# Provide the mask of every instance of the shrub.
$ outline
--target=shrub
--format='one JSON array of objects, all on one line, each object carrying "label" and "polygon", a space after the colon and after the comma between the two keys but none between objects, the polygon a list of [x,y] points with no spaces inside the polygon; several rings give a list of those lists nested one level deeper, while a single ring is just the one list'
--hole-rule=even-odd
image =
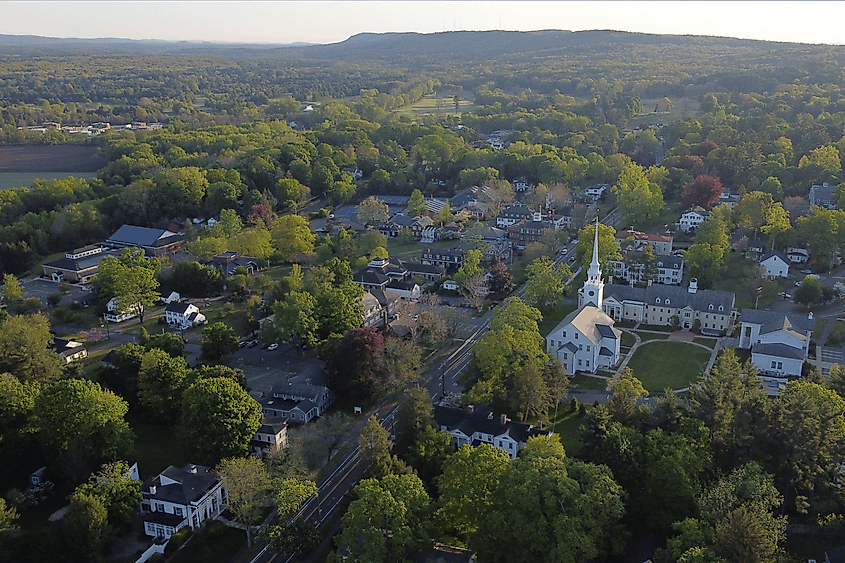
[{"label": "shrub", "polygon": [[578,410],[579,405],[578,401],[576,397],[573,397],[571,401],[570,402],[570,412],[573,413],[577,410]]},{"label": "shrub", "polygon": [[187,540],[191,535],[193,531],[190,526],[186,526],[171,536],[171,537],[165,549],[165,557],[169,557],[179,549]]}]

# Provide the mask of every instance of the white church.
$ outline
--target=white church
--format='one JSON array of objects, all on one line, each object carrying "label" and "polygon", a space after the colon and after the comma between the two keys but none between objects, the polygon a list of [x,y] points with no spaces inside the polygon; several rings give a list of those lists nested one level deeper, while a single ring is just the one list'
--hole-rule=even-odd
[{"label": "white church", "polygon": [[562,320],[550,333],[545,340],[549,355],[559,359],[568,374],[579,372],[594,372],[599,369],[609,369],[620,361],[621,330],[614,328],[614,320],[601,310],[604,293],[604,283],[598,257],[598,225],[596,225],[593,253],[586,280],[578,296],[579,307]]}]

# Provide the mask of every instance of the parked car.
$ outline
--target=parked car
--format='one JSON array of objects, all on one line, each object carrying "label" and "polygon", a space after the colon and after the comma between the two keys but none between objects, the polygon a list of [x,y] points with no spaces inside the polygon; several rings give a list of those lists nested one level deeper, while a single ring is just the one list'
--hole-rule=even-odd
[{"label": "parked car", "polygon": [[241,340],[238,345],[240,349],[248,345],[250,341],[248,340]]},{"label": "parked car", "polygon": [[784,299],[788,299],[786,300],[792,299],[792,295],[790,293],[784,292],[780,292],[778,295]]},{"label": "parked car", "polygon": [[279,344],[277,343],[272,343],[268,348],[269,352],[270,351],[276,350],[279,346]]},{"label": "parked car", "polygon": [[250,341],[248,345],[251,349],[259,344],[259,340],[255,339],[251,341]]}]

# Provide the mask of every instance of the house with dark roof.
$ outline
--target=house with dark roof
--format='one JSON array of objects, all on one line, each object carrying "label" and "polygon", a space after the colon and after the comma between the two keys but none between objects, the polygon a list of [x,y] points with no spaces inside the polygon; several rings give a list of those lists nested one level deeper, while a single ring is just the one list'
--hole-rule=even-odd
[{"label": "house with dark roof", "polygon": [[788,277],[790,262],[783,254],[778,251],[774,251],[764,254],[760,259],[760,265],[765,268],[767,277],[773,279],[780,277],[784,278]]},{"label": "house with dark roof", "polygon": [[71,283],[88,284],[97,277],[99,264],[107,255],[117,256],[116,252],[106,252],[98,245],[91,245],[67,252],[64,258],[45,263],[42,267],[42,276],[58,283],[64,281]]},{"label": "house with dark roof", "polygon": [[388,220],[380,223],[375,227],[379,232],[389,238],[394,238],[404,231],[412,231],[412,227],[415,222],[414,218],[401,214],[396,214]]},{"label": "house with dark roof", "polygon": [[206,318],[195,305],[185,302],[174,302],[169,304],[165,309],[165,322],[182,330],[189,328],[196,325],[203,325],[207,322]]},{"label": "house with dark roof", "polygon": [[683,257],[671,255],[655,255],[655,276],[653,280],[645,280],[645,266],[641,259],[636,258],[639,252],[632,249],[622,251],[622,259],[607,262],[611,268],[614,279],[621,279],[630,284],[652,283],[651,281],[662,284],[677,285],[681,283],[683,275]]},{"label": "house with dark roof", "polygon": [[552,432],[533,427],[529,424],[515,422],[507,418],[506,414],[494,415],[493,410],[484,404],[470,405],[466,410],[442,405],[435,404],[433,414],[438,430],[449,433],[452,437],[452,444],[457,449],[465,445],[474,446],[484,443],[489,444],[501,449],[508,454],[511,459],[516,458],[519,451],[526,445],[529,438],[535,436],[549,436]]},{"label": "house with dark roof", "polygon": [[460,268],[463,264],[465,260],[466,254],[462,246],[458,245],[449,249],[442,249],[429,247],[424,249],[421,255],[421,263],[439,266],[443,268],[447,271],[454,271]]},{"label": "house with dark roof", "polygon": [[646,287],[636,287],[608,284],[604,289],[603,311],[614,320],[665,326],[677,325],[686,330],[693,328],[695,321],[699,321],[702,334],[723,335],[732,328],[736,314],[734,307],[735,295],[729,292],[697,289],[697,279],[691,279],[688,288],[677,286],[656,284]]},{"label": "house with dark roof", "polygon": [[248,275],[255,274],[258,270],[258,259],[253,257],[245,257],[241,255],[240,251],[234,251],[228,250],[225,252],[214,256],[210,264],[220,270],[224,277],[229,278],[235,275],[237,268],[243,267]]},{"label": "house with dark roof", "polygon": [[824,182],[823,184],[811,186],[808,196],[809,204],[811,207],[816,206],[823,207],[827,209],[836,209],[836,193],[837,187]]},{"label": "house with dark roof", "polygon": [[262,408],[262,414],[266,417],[279,418],[302,424],[309,422],[315,418],[321,416],[334,400],[334,395],[331,390],[324,386],[313,385],[309,383],[296,383],[285,380],[280,380],[273,385],[270,395],[257,400]]},{"label": "house with dark roof", "polygon": [[71,340],[58,338],[54,338],[53,343],[51,347],[61,356],[65,363],[69,363],[75,360],[88,357],[88,351],[84,344]]},{"label": "house with dark roof", "polygon": [[506,228],[519,223],[527,219],[531,219],[533,215],[533,211],[527,206],[520,205],[516,205],[504,209],[496,218],[496,227],[501,228]]},{"label": "house with dark roof", "polygon": [[[421,293],[421,287],[413,281],[413,275],[405,262],[395,258],[387,259],[375,258],[364,268],[353,274],[353,281],[363,286],[365,290],[370,291],[377,289],[385,291],[390,291],[408,299],[418,299]],[[437,275],[434,271],[427,272],[425,275]]]},{"label": "house with dark roof", "polygon": [[228,502],[228,494],[221,475],[209,471],[209,467],[190,464],[180,468],[170,466],[157,476],[146,481],[142,485],[141,511],[144,523],[145,534],[152,537],[168,538],[182,528],[189,527],[195,530],[201,527],[207,520],[216,518],[225,508]]},{"label": "house with dark roof", "polygon": [[280,417],[276,418],[262,416],[261,425],[250,443],[248,448],[250,453],[262,454],[280,450],[286,447],[288,442],[287,429],[287,423],[286,419]]},{"label": "house with dark roof", "polygon": [[185,243],[185,236],[181,233],[177,233],[164,229],[158,229],[129,225],[123,225],[105,241],[106,245],[116,248],[138,247],[143,249],[147,256],[162,256],[174,254],[183,248]]},{"label": "house with dark roof", "polygon": [[751,349],[751,359],[761,375],[787,377],[800,377],[804,363],[808,357],[811,335],[814,328],[814,322],[812,312],[808,316],[744,308],[741,312],[741,327],[738,348]]}]

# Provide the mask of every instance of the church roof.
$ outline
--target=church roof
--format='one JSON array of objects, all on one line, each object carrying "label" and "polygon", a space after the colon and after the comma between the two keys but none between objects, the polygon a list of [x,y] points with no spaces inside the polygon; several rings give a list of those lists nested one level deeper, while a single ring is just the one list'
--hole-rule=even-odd
[{"label": "church roof", "polygon": [[574,311],[562,320],[553,332],[570,324],[587,337],[596,346],[603,337],[610,337],[603,335],[608,334],[608,328],[614,338],[619,338],[622,332],[617,329],[613,328],[614,321],[606,314],[595,306],[588,304]]}]

